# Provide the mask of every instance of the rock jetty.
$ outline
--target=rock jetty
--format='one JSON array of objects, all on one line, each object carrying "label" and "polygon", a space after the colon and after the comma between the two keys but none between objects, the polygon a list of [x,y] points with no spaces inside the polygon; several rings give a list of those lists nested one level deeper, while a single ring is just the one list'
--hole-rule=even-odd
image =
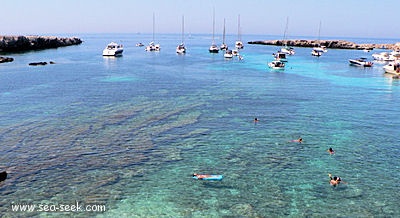
[{"label": "rock jetty", "polygon": [[298,47],[315,47],[319,45],[334,49],[357,49],[361,50],[366,49],[370,49],[370,50],[375,48],[392,49],[394,50],[400,48],[400,44],[399,43],[393,44],[357,44],[353,42],[342,40],[311,40],[298,39],[294,40],[275,40],[255,41],[251,41],[247,43],[250,44],[257,44],[270,45],[281,46],[285,44],[287,44],[287,46]]},{"label": "rock jetty", "polygon": [[82,43],[81,39],[74,37],[65,38],[61,37],[47,36],[0,36],[0,52],[16,52],[32,50],[37,50],[44,49],[55,48],[73,45],[77,45]]}]

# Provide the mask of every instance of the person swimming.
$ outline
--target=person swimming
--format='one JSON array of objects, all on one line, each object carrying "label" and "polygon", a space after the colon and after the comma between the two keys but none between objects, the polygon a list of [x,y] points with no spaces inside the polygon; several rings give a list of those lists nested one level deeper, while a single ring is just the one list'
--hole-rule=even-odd
[{"label": "person swimming", "polygon": [[256,117],[255,116],[254,121],[255,124],[258,123],[259,119]]},{"label": "person swimming", "polygon": [[335,152],[331,147],[326,151],[328,152],[332,155],[336,153]]},{"label": "person swimming", "polygon": [[295,142],[302,143],[303,139],[300,137],[296,140],[292,140],[292,142]]},{"label": "person swimming", "polygon": [[330,174],[327,175],[330,177],[330,185],[334,187],[335,187],[341,183],[342,181],[343,180],[339,177],[335,177],[337,176],[332,177],[332,175]]},{"label": "person swimming", "polygon": [[211,177],[211,175],[201,174],[194,173],[192,176],[195,177],[197,177],[197,179],[202,180],[202,179]]}]

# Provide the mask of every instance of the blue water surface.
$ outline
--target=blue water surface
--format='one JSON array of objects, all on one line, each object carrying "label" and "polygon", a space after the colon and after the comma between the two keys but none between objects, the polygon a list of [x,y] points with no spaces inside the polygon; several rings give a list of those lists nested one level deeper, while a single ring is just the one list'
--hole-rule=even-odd
[{"label": "blue water surface", "polygon": [[[354,50],[330,50],[319,58],[311,56],[311,48],[295,48],[297,54],[290,56],[285,71],[268,70],[267,64],[279,47],[247,44],[240,52],[244,59],[224,59],[222,54],[207,53],[213,39],[208,35],[190,35],[184,40],[188,49],[186,55],[176,55],[175,48],[181,41],[180,34],[156,35],[155,41],[161,44],[161,52],[145,52],[143,47],[134,47],[139,42],[146,44],[153,39],[151,34],[85,34],[78,36],[85,42],[77,46],[13,54],[1,54],[15,58],[14,62],[0,64],[0,170],[8,170],[8,179],[0,184],[0,214],[6,217],[22,216],[129,217],[383,217],[400,217],[399,171],[400,81],[384,75],[381,62],[370,68],[361,68],[348,65],[348,58],[371,57],[371,53]],[[106,205],[106,212],[12,212],[12,204],[72,204],[77,201],[86,205]],[[102,49],[111,41],[123,44],[125,49],[122,58],[107,58],[101,56]],[[192,173],[224,174],[223,182],[198,181],[191,178]],[[344,182],[337,187],[329,186],[329,173],[342,178]],[[394,43],[384,39],[346,39],[356,42]],[[276,39],[272,36],[243,36],[244,41]],[[54,61],[54,65],[28,66],[29,62]],[[237,36],[229,35],[226,43],[233,47]],[[337,152],[332,156],[326,151],[330,146]],[[290,142],[300,137],[304,138],[302,144]],[[252,122],[256,116],[260,120],[256,123]]]}]

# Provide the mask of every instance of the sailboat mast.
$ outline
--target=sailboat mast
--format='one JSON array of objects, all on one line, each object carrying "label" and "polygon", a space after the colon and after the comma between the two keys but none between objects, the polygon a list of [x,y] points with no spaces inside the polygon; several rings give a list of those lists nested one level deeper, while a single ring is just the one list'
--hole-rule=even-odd
[{"label": "sailboat mast", "polygon": [[215,44],[214,36],[215,32],[215,8],[213,8],[213,32],[212,39],[212,43]]},{"label": "sailboat mast", "polygon": [[320,20],[319,26],[318,39],[318,43],[320,43],[320,38],[321,26],[321,22]]},{"label": "sailboat mast", "polygon": [[155,39],[155,14],[153,11],[153,43]]},{"label": "sailboat mast", "polygon": [[287,35],[288,27],[289,17],[287,17],[285,30],[284,33],[283,40],[283,44],[287,45],[286,39]]},{"label": "sailboat mast", "polygon": [[182,15],[182,45],[184,42],[184,15]]},{"label": "sailboat mast", "polygon": [[240,27],[240,13],[238,16],[238,41],[241,41]]},{"label": "sailboat mast", "polygon": [[223,44],[225,44],[225,30],[226,32],[225,25],[225,19],[224,17],[224,22],[223,35]]}]

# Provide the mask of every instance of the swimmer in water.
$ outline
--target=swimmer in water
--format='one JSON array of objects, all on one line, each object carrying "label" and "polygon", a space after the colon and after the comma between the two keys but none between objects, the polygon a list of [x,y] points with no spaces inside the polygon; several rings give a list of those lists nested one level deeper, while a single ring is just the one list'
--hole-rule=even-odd
[{"label": "swimmer in water", "polygon": [[326,151],[330,153],[330,155],[334,155],[335,153],[335,151],[331,148],[330,148]]}]

